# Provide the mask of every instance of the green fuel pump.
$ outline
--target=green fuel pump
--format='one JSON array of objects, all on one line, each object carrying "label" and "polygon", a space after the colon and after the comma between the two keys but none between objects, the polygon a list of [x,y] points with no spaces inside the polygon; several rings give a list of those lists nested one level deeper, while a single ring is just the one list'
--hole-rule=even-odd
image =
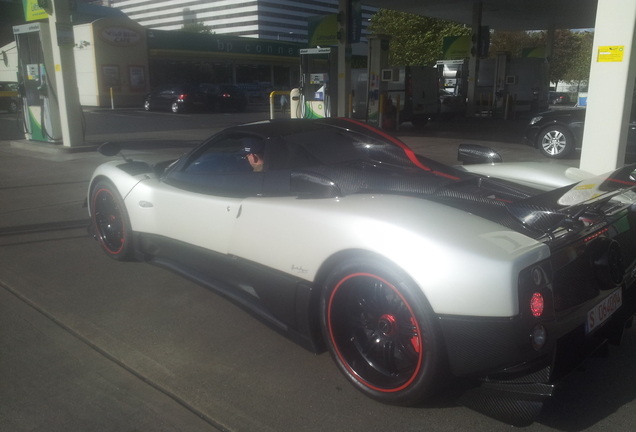
[{"label": "green fuel pump", "polygon": [[300,101],[297,105],[297,112],[292,113],[293,116],[299,118],[320,118],[331,117],[332,113],[332,100],[336,100],[337,90],[337,75],[336,62],[332,60],[332,56],[336,55],[337,48],[316,48],[300,49],[300,56],[301,80],[299,88]]},{"label": "green fuel pump", "polygon": [[54,63],[50,48],[51,42],[47,23],[38,22],[13,27],[19,59],[18,72],[19,85],[23,106],[25,137],[29,140],[57,143],[62,142],[62,137],[58,103],[55,91],[55,75],[50,68]]}]

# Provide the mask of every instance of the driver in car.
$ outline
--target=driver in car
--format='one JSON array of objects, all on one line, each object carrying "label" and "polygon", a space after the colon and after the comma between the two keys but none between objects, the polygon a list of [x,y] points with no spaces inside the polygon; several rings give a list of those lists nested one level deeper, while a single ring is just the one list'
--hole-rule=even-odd
[{"label": "driver in car", "polygon": [[255,139],[251,139],[246,142],[243,152],[246,154],[246,158],[251,166],[254,172],[262,172],[264,163],[264,148],[263,143],[259,140]]}]

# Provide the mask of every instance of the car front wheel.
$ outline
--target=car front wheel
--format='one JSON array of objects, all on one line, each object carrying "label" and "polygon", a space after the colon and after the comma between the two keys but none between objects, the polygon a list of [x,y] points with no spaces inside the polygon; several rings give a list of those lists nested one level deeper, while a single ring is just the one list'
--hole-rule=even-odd
[{"label": "car front wheel", "polygon": [[105,181],[100,181],[93,187],[91,197],[92,223],[95,236],[108,256],[116,260],[127,260],[132,259],[133,255],[132,235],[130,221],[122,198],[112,183]]},{"label": "car front wheel", "polygon": [[417,286],[402,272],[390,264],[373,257],[362,257],[339,264],[327,278],[321,301],[321,326],[329,350],[339,369],[356,388],[368,396],[387,404],[411,406],[421,402],[434,394],[441,377],[442,349],[435,328],[432,309]]},{"label": "car front wheel", "polygon": [[19,105],[17,101],[15,100],[11,100],[8,108],[8,112],[11,113],[17,113],[19,109]]},{"label": "car front wheel", "polygon": [[560,159],[569,156],[574,151],[575,145],[573,135],[566,127],[556,125],[543,130],[540,134],[538,140],[538,147],[542,154],[547,157]]},{"label": "car front wheel", "polygon": [[412,125],[417,128],[421,128],[425,127],[428,123],[428,118],[419,116],[421,117],[416,117],[411,120]]}]

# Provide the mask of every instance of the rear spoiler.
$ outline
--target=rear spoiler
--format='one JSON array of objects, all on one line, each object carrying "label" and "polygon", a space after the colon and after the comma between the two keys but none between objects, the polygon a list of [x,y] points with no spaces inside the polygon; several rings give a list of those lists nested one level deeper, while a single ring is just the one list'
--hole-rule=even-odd
[{"label": "rear spoiler", "polygon": [[589,221],[590,216],[597,218],[605,216],[601,209],[607,202],[620,195],[624,195],[621,200],[621,206],[636,205],[636,193],[632,192],[636,189],[636,164],[626,166],[609,173],[598,176],[542,194],[519,201],[506,204],[507,211],[526,226],[544,233],[549,234],[560,228],[569,228],[586,225]]}]

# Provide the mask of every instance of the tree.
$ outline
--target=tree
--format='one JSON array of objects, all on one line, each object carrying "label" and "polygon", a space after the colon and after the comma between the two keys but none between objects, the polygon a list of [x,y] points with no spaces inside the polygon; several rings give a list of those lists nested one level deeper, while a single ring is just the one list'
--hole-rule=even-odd
[{"label": "tree", "polygon": [[385,9],[381,9],[371,18],[370,30],[375,34],[387,34],[392,36],[389,51],[389,63],[394,66],[403,65],[431,65],[443,57],[443,37],[448,36],[471,35],[471,29],[462,24]]},{"label": "tree", "polygon": [[[556,83],[563,81],[569,82],[585,80],[589,77],[590,60],[593,38],[593,33],[588,32],[580,33],[565,29],[556,29],[554,37],[554,42],[552,55],[550,59],[550,81]],[[513,32],[494,31],[491,37],[491,57],[497,52],[506,51],[513,57],[520,57],[524,48],[542,47],[546,45],[546,33],[542,31],[528,32],[523,31]]]},{"label": "tree", "polygon": [[568,82],[575,83],[580,87],[581,81],[587,81],[589,78],[594,36],[594,32],[582,32],[577,34],[580,41],[579,48],[573,60],[570,68],[564,76],[563,79]]},{"label": "tree", "polygon": [[521,57],[524,49],[545,46],[545,35],[541,32],[509,31],[493,31],[491,33],[489,55],[492,59],[498,52],[508,52],[511,57]]},{"label": "tree", "polygon": [[200,22],[196,22],[194,23],[190,23],[184,24],[181,30],[182,31],[186,32],[195,33],[210,34],[212,29],[208,26]]}]

